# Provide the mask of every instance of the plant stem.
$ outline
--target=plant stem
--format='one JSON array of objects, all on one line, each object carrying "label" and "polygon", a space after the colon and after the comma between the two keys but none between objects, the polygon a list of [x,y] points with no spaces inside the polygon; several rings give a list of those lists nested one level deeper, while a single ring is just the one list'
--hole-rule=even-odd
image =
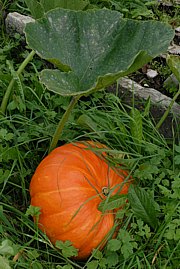
[{"label": "plant stem", "polygon": [[170,104],[163,115],[158,123],[157,122],[156,128],[159,129],[167,117],[174,103],[180,94],[180,87],[179,85],[179,90],[178,91],[173,98]]},{"label": "plant stem", "polygon": [[71,112],[75,105],[78,101],[81,96],[82,95],[80,95],[72,97],[71,102],[70,102],[66,111],[59,122],[50,145],[49,152],[50,153],[56,146],[63,129],[63,128],[69,117],[71,113]]},{"label": "plant stem", "polygon": [[[12,91],[13,85],[14,87],[15,80],[16,79],[12,78],[5,93],[1,104],[0,111],[3,114],[5,114],[6,109],[9,98]],[[17,74],[18,76],[22,73],[26,66],[33,58],[35,54],[35,51],[31,51],[24,61],[22,63],[19,68],[18,67]]]}]

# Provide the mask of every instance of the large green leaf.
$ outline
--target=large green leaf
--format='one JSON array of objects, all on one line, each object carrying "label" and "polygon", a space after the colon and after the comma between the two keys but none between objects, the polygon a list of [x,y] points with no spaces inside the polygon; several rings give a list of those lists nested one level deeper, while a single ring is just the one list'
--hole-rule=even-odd
[{"label": "large green leaf", "polygon": [[27,41],[30,47],[36,51],[38,55],[56,65],[61,70],[44,70],[41,75],[41,80],[50,90],[63,95],[69,95],[88,94],[95,90],[101,89],[111,84],[120,77],[135,71],[154,57],[165,51],[173,37],[174,33],[170,26],[156,21],[139,21],[124,19],[119,12],[104,9],[100,10],[77,11],[61,9],[56,9],[47,13],[45,17],[27,25],[25,31]]},{"label": "large green leaf", "polygon": [[134,213],[138,219],[142,219],[145,223],[149,224],[152,228],[156,228],[158,224],[157,215],[157,213],[155,207],[155,203],[151,195],[148,193],[143,189],[139,187],[131,185],[128,192],[128,199],[130,203],[132,209]]},{"label": "large green leaf", "polygon": [[108,199],[104,200],[99,204],[98,209],[99,210],[102,212],[108,211],[120,208],[121,207],[126,203],[126,196],[121,194],[122,195],[117,195],[119,194],[106,198]]}]

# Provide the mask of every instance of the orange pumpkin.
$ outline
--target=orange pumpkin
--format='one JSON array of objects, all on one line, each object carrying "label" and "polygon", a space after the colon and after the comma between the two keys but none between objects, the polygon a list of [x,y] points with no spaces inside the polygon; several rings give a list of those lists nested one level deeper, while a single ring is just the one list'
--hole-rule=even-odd
[{"label": "orange pumpkin", "polygon": [[65,241],[70,240],[77,249],[79,249],[77,259],[84,259],[88,257],[94,248],[100,246],[100,250],[104,245],[103,241],[113,227],[115,218],[115,212],[107,212],[103,213],[98,210],[98,206],[102,200],[107,198],[105,191],[114,188],[113,195],[119,191],[122,194],[127,194],[129,183],[123,183],[128,174],[126,171],[118,169],[118,173],[108,166],[104,159],[97,155],[92,149],[92,147],[106,148],[104,145],[91,142],[86,143],[80,142],[63,145],[53,150],[38,166],[32,178],[30,185],[31,205],[41,207],[41,212],[38,225],[41,230],[45,232],[54,245],[57,240]]}]

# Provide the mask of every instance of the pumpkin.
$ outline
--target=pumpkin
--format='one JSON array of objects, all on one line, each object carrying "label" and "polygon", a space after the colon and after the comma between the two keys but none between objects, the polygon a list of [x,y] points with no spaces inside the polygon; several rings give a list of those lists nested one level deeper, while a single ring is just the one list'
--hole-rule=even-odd
[{"label": "pumpkin", "polygon": [[119,169],[118,172],[109,167],[103,157],[104,153],[98,156],[92,148],[94,147],[105,148],[104,145],[93,142],[78,142],[63,145],[55,149],[46,157],[42,161],[37,168],[30,183],[30,187],[31,205],[39,207],[41,213],[38,220],[38,226],[49,238],[54,245],[57,240],[65,241],[70,240],[74,246],[79,250],[76,258],[80,260],[85,259],[90,255],[93,249],[98,247],[103,248],[108,234],[113,227],[115,219],[115,212],[107,212],[103,213],[98,210],[98,206],[103,200],[107,198],[108,190],[113,189],[112,195],[118,193],[127,194],[129,184],[123,181],[128,175],[127,171]]}]

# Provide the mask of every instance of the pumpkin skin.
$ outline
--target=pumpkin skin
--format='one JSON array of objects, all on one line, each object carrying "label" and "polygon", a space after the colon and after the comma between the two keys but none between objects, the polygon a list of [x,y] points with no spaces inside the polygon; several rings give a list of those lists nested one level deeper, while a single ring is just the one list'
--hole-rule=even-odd
[{"label": "pumpkin skin", "polygon": [[104,188],[115,188],[112,194],[118,193],[125,194],[128,192],[129,183],[122,183],[128,174],[127,171],[118,169],[118,174],[112,169],[108,165],[103,159],[96,155],[93,151],[89,149],[89,144],[92,147],[106,148],[102,144],[91,142],[86,143],[80,142],[63,145],[55,149],[40,163],[35,172],[30,183],[30,187],[31,205],[40,207],[41,211],[38,221],[38,226],[49,238],[54,245],[57,240],[65,241],[70,240],[74,246],[79,250],[77,259],[81,260],[89,257],[93,249],[98,247],[103,248],[105,244],[105,239],[107,235],[113,227],[115,218],[115,211],[102,213],[97,209],[102,200],[107,198],[103,193]]}]

